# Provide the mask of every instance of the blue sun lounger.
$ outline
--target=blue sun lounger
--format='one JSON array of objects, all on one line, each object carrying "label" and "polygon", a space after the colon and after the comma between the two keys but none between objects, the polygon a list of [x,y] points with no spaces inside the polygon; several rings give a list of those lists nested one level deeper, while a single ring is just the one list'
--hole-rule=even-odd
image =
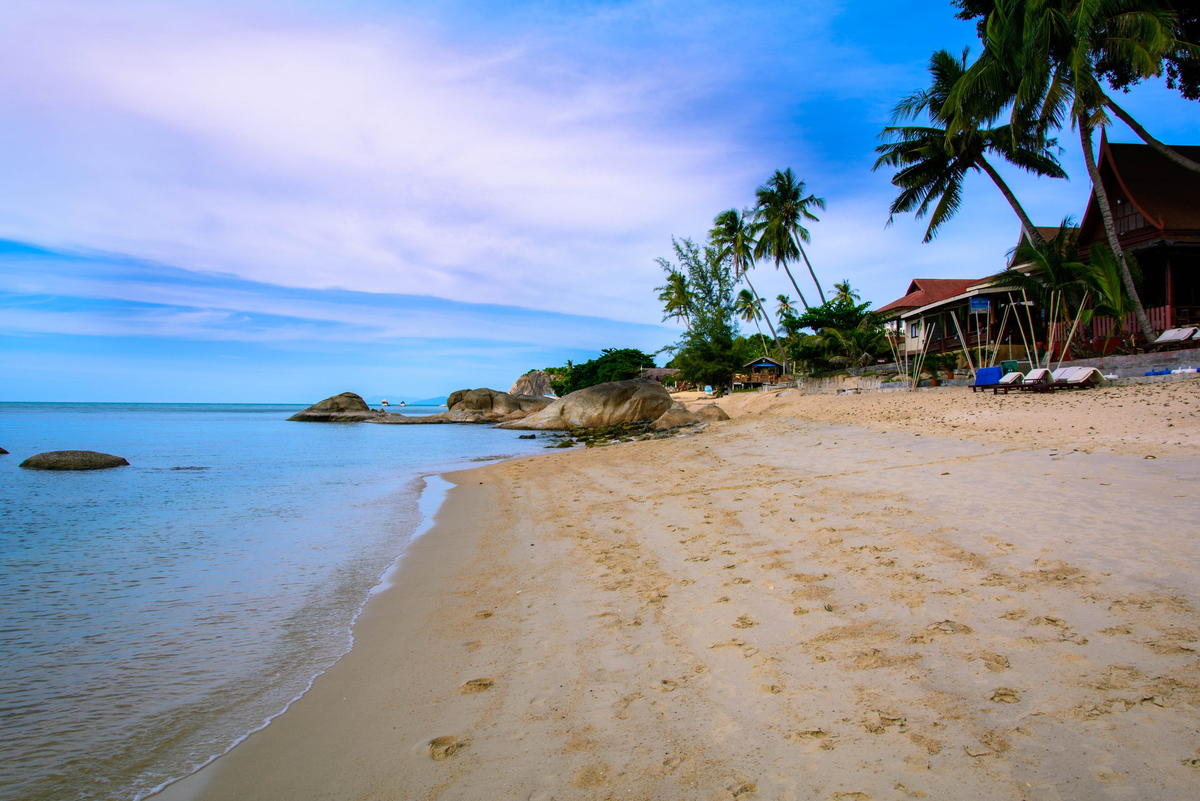
[{"label": "blue sun lounger", "polygon": [[991,389],[995,392],[995,388],[1000,386],[1003,373],[1003,367],[984,367],[977,370],[975,380],[972,387],[973,392],[982,390]]}]

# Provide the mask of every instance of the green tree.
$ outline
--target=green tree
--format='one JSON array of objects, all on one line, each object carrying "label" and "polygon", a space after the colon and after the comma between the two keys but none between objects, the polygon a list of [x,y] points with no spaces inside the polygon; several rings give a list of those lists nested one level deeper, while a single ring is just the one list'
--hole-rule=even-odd
[{"label": "green tree", "polygon": [[808,305],[787,265],[798,257],[803,259],[818,290],[821,301],[825,302],[823,291],[802,244],[811,241],[810,233],[802,224],[804,220],[819,221],[811,208],[824,209],[826,205],[824,199],[806,193],[805,182],[797,179],[790,167],[784,170],[777,170],[766,183],[756,189],[757,202],[754,219],[754,233],[759,237],[754,252],[755,258],[771,258],[778,268],[783,267],[804,306]]},{"label": "green tree", "polygon": [[551,375],[551,386],[559,396],[598,384],[629,379],[637,376],[643,369],[655,366],[653,357],[639,350],[631,348],[609,348],[601,351],[599,356],[582,364],[573,365],[569,361],[566,368],[551,368],[546,371]]},{"label": "green tree", "polygon": [[1052,153],[1055,143],[1008,125],[989,127],[1003,106],[1003,87],[994,92],[968,95],[970,105],[951,106],[947,102],[967,71],[968,49],[959,58],[942,49],[934,53],[929,62],[930,87],[903,98],[894,109],[893,122],[926,118],[928,126],[889,126],[883,130],[873,170],[889,167],[897,169],[891,181],[900,191],[890,208],[889,226],[897,213],[914,212],[917,219],[930,218],[924,241],[932,241],[941,226],[961,207],[964,178],[972,171],[985,173],[999,189],[1016,214],[1027,238],[1036,244],[1042,238],[1010,188],[987,157],[992,154],[1030,173],[1063,179],[1067,176]]},{"label": "green tree", "polygon": [[731,261],[724,249],[711,244],[700,249],[690,238],[674,242],[681,266],[685,269],[694,299],[692,326],[671,349],[675,355],[670,363],[679,368],[682,380],[715,386],[729,386],[734,371],[745,362],[739,361],[739,351],[735,343],[735,280],[731,268]]},{"label": "green tree", "polygon": [[844,279],[843,282],[834,284],[834,288],[836,292],[834,300],[843,300],[850,303],[861,299],[861,294],[852,289],[848,279]]},{"label": "green tree", "polygon": [[746,213],[733,208],[720,213],[715,217],[713,227],[709,233],[710,240],[717,249],[719,258],[730,261],[735,281],[744,280],[749,288],[758,307],[761,311],[779,351],[781,359],[785,359],[783,346],[769,315],[765,311],[762,301],[752,283],[749,274],[755,262],[754,250],[757,244],[754,238],[751,225],[747,222]]},{"label": "green tree", "polygon": [[[1084,311],[1081,321],[1084,325],[1090,324],[1095,317],[1112,319],[1118,340],[1127,348],[1133,345],[1124,324],[1124,318],[1133,312],[1133,302],[1125,288],[1119,264],[1110,250],[1100,242],[1090,249],[1088,264],[1079,264],[1077,271],[1079,282],[1086,287],[1093,301],[1090,309]],[[1141,276],[1134,262],[1130,267],[1134,272],[1135,283],[1140,282]],[[1111,334],[1106,338],[1105,351],[1111,338]]]},{"label": "green tree", "polygon": [[667,273],[666,284],[655,288],[659,292],[658,299],[664,306],[664,321],[671,319],[677,320],[682,319],[685,323],[685,327],[690,328],[690,320],[693,301],[686,275],[673,267],[670,263],[660,258],[658,262]]},{"label": "green tree", "polygon": [[754,322],[762,343],[764,356],[769,354],[764,335],[758,321],[763,315],[759,308],[758,303],[751,292],[747,289],[742,289],[735,298],[735,313],[743,322]]}]

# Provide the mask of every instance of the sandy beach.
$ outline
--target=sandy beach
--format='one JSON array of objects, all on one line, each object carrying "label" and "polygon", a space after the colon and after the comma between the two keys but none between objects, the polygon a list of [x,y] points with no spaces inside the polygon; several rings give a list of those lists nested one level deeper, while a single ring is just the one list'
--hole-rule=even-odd
[{"label": "sandy beach", "polygon": [[163,799],[963,799],[1181,799],[1200,793],[1200,552],[1194,543],[1200,528],[1200,381],[1028,397],[977,395],[961,390],[862,396],[741,395],[719,402],[734,418],[680,438],[547,454],[458,473],[433,529],[409,547],[394,586],[371,599],[355,629],[356,644],[287,713],[204,770],[156,796]]}]

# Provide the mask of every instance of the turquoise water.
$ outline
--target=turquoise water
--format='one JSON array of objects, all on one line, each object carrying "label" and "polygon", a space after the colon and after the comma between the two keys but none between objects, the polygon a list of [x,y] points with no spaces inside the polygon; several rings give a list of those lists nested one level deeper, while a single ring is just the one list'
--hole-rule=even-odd
[{"label": "turquoise water", "polygon": [[[362,604],[419,524],[422,477],[481,459],[534,452],[543,444],[485,426],[389,426],[286,423],[298,405],[0,404],[0,478],[0,799],[128,799],[143,795],[170,778],[186,774],[277,714],[350,646],[349,628]],[[133,466],[108,471],[57,473],[18,469],[18,462],[35,452],[69,449],[97,450],[125,456]]]}]

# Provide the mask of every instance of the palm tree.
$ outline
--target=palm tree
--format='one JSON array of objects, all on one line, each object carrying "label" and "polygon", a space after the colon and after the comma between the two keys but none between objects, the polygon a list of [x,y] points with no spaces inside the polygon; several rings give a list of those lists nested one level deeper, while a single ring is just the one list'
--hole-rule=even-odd
[{"label": "palm tree", "polygon": [[786,355],[774,326],[749,278],[749,270],[753,267],[755,259],[754,250],[756,245],[751,228],[746,221],[746,212],[740,212],[736,209],[729,209],[717,215],[709,235],[713,245],[718,249],[719,259],[730,258],[736,280],[744,280],[750,289],[758,308],[763,314],[786,368]]},{"label": "palm tree", "polygon": [[[1084,313],[1083,322],[1086,326],[1095,317],[1106,317],[1112,319],[1117,337],[1124,343],[1126,335],[1124,320],[1133,310],[1132,300],[1125,289],[1119,264],[1110,250],[1102,244],[1096,244],[1091,249],[1088,264],[1079,266],[1077,272],[1080,283],[1084,285],[1095,299],[1091,309]],[[1106,338],[1105,351],[1112,334]],[[1140,273],[1134,275],[1135,281],[1140,280]]]},{"label": "palm tree", "polygon": [[790,316],[795,316],[795,306],[790,297],[785,294],[778,294],[776,298],[777,302],[776,312],[779,317]]},{"label": "palm tree", "polygon": [[657,260],[667,273],[667,280],[665,284],[655,288],[659,293],[658,298],[664,305],[664,321],[670,319],[682,319],[688,331],[692,330],[690,319],[694,301],[688,281],[687,276],[661,258]]},{"label": "palm tree", "polygon": [[842,283],[836,283],[833,285],[836,292],[834,300],[852,304],[856,301],[861,299],[861,295],[856,291],[851,289],[850,284],[848,279],[844,279]]},{"label": "palm tree", "polygon": [[[1139,298],[1132,273],[1117,234],[1108,195],[1097,166],[1094,149],[1094,132],[1108,125],[1107,109],[1129,122],[1133,120],[1104,93],[1101,81],[1105,69],[1117,65],[1137,76],[1145,78],[1161,72],[1165,54],[1195,47],[1174,38],[1175,20],[1169,12],[1132,0],[998,0],[987,21],[984,56],[963,83],[963,97],[977,91],[990,92],[1002,81],[1012,86],[1013,117],[1029,121],[1026,130],[1043,138],[1047,131],[1068,121],[1078,130],[1085,161],[1109,246],[1116,260],[1140,328],[1148,343],[1158,336]],[[1189,161],[1176,154],[1163,153],[1177,163]]]},{"label": "palm tree", "polygon": [[821,302],[825,303],[825,296],[802,244],[810,242],[810,232],[801,224],[803,220],[820,221],[809,207],[825,209],[825,200],[807,193],[805,181],[797,180],[790,167],[782,171],[777,170],[771,178],[756,190],[757,205],[755,210],[754,229],[759,238],[754,254],[756,258],[772,257],[778,267],[783,267],[806,309],[810,308],[786,264],[798,256],[803,259],[818,290]]},{"label": "palm tree", "polygon": [[932,241],[939,229],[960,208],[964,178],[971,170],[984,172],[1000,190],[1020,220],[1025,236],[1036,245],[1043,241],[1018,200],[986,156],[993,154],[1033,174],[1066,179],[1066,174],[1052,153],[1055,142],[1023,132],[1011,125],[988,127],[1001,109],[1000,92],[970,94],[971,107],[962,102],[956,107],[947,103],[967,72],[968,48],[959,59],[944,49],[935,52],[928,63],[932,85],[901,100],[894,109],[893,121],[910,120],[926,115],[928,126],[889,126],[883,130],[874,171],[886,166],[898,169],[891,182],[901,190],[890,208],[889,226],[897,213],[914,212],[917,219],[931,217],[923,242]]},{"label": "palm tree", "polygon": [[763,315],[753,294],[747,289],[742,289],[736,297],[734,303],[734,309],[739,318],[745,322],[754,322],[760,336],[765,356],[769,355],[764,335],[758,321]]}]

